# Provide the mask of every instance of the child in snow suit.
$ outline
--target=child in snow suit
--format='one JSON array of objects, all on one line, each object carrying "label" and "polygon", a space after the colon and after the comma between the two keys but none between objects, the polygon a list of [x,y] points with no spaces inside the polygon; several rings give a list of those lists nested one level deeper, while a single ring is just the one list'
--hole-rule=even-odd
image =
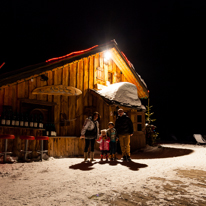
[{"label": "child in snow suit", "polygon": [[106,159],[107,160],[108,160],[108,156],[107,154],[109,151],[109,145],[110,139],[111,138],[107,137],[107,130],[105,129],[106,130],[101,130],[101,135],[97,141],[99,144],[100,142],[100,147],[101,153],[100,158],[101,156],[101,162],[103,159],[103,155],[105,155]]},{"label": "child in snow suit", "polygon": [[116,142],[118,141],[116,129],[114,128],[114,124],[113,122],[109,122],[108,124],[107,135],[110,139],[110,154],[109,159],[112,160],[116,160]]}]

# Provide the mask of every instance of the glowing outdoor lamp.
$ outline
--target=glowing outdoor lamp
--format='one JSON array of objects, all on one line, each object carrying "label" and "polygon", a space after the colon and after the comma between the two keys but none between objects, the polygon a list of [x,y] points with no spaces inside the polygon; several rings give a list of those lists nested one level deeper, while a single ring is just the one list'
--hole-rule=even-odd
[{"label": "glowing outdoor lamp", "polygon": [[111,58],[111,53],[108,51],[107,50],[104,54],[104,60],[107,61]]}]

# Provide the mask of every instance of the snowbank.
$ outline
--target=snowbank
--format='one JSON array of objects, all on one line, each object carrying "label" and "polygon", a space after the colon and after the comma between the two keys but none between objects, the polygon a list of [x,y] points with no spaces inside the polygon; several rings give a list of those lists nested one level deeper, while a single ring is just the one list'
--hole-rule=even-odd
[{"label": "snowbank", "polygon": [[134,106],[138,107],[142,106],[141,103],[141,102],[138,96],[137,88],[134,84],[126,82],[122,82],[118,83],[112,84],[107,87],[104,88],[104,89],[97,91],[97,93],[106,98],[112,101],[114,101],[130,106]]}]

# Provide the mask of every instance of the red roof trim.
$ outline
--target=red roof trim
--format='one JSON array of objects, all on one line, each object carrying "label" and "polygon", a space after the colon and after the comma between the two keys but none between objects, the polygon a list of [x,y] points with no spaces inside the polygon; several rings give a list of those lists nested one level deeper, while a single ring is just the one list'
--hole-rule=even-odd
[{"label": "red roof trim", "polygon": [[59,60],[72,56],[84,53],[93,49],[94,48],[95,48],[99,45],[96,45],[87,49],[78,51],[72,52],[66,55],[59,57],[57,57],[46,60],[46,62],[49,62]]},{"label": "red roof trim", "polygon": [[125,54],[121,51],[122,54],[127,62],[130,66],[131,67],[132,66],[131,63],[127,58]]},{"label": "red roof trim", "polygon": [[0,65],[0,69],[4,66],[5,62],[4,62]]}]

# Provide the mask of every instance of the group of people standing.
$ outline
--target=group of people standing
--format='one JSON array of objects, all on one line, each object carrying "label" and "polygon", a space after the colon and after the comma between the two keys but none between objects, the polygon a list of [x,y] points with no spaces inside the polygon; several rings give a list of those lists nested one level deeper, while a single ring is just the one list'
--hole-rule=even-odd
[{"label": "group of people standing", "polygon": [[[117,142],[119,140],[122,153],[123,160],[127,160],[129,161],[131,160],[130,155],[130,138],[133,134],[133,124],[130,118],[125,114],[123,109],[119,109],[118,112],[118,116],[115,123],[111,122],[108,123],[108,128],[106,129],[101,130],[101,134],[99,136],[99,125],[100,117],[98,112],[94,112],[92,116],[87,118],[84,123],[83,127],[81,131],[81,137],[79,138],[84,138],[85,140],[84,157],[84,161],[86,162],[88,158],[88,151],[89,145],[91,145],[90,156],[90,161],[91,163],[94,159],[94,148],[95,140],[100,144],[101,156],[100,156],[102,161],[105,156],[106,161],[109,158],[111,160],[116,160],[116,156]],[[109,157],[108,155],[109,152]]]}]

